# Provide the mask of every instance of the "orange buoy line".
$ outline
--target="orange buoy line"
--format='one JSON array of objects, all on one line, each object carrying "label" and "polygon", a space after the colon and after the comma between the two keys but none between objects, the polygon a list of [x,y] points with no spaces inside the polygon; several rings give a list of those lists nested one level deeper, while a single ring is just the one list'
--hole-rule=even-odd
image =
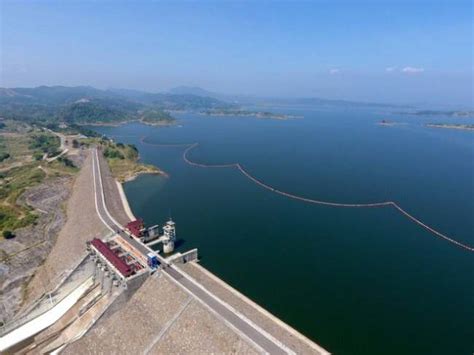
[{"label": "orange buoy line", "polygon": [[249,172],[244,169],[240,163],[223,164],[217,165],[212,165],[197,163],[189,160],[188,155],[190,151],[198,146],[198,143],[190,144],[166,145],[152,144],[145,142],[143,137],[140,142],[147,144],[158,146],[179,147],[187,147],[184,151],[182,156],[184,161],[189,165],[204,168],[237,168],[243,175],[256,184],[270,191],[292,199],[314,204],[336,207],[359,208],[377,208],[389,206],[394,208],[407,218],[433,234],[449,242],[470,252],[474,252],[474,247],[464,244],[445,235],[429,226],[410,214],[395,202],[389,201],[357,204],[332,202],[312,199],[292,194],[276,189],[271,186],[266,184],[253,176]]}]

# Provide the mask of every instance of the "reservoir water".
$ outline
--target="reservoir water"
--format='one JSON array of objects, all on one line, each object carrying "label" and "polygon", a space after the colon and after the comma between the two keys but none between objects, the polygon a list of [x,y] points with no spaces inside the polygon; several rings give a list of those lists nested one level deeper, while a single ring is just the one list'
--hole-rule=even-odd
[{"label": "reservoir water", "polygon": [[[301,332],[335,354],[473,354],[474,347],[474,254],[435,236],[406,218],[392,208],[339,208],[313,205],[290,199],[259,187],[234,168],[207,169],[189,166],[182,160],[183,147],[158,147],[141,143],[140,138],[155,144],[201,143],[188,154],[193,161],[209,164],[240,163],[253,175],[280,190],[311,198],[336,202],[365,203],[392,200],[431,227],[465,244],[474,246],[474,132],[423,127],[426,122],[473,123],[473,119],[445,117],[427,118],[385,112],[380,109],[310,107],[275,110],[304,117],[283,121],[236,117],[209,117],[192,114],[178,114],[179,125],[167,128],[130,124],[118,127],[93,128],[121,142],[136,144],[144,162],[156,165],[168,173],[168,177],[144,175],[125,185],[125,191],[135,215],[143,217],[148,225],[161,224],[170,216],[176,221],[180,251],[198,247],[203,266]],[[402,123],[394,126],[381,126],[376,123],[385,118]]]}]

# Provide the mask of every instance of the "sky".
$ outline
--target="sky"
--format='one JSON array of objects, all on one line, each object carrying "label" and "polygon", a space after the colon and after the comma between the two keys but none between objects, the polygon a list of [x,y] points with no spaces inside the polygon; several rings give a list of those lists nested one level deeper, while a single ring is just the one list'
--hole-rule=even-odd
[{"label": "sky", "polygon": [[439,104],[473,106],[473,11],[471,1],[452,0],[448,1],[427,0],[371,1],[174,1],[16,1],[0,0],[0,87],[29,87],[43,85],[89,85],[100,88],[128,88],[159,92],[179,85],[198,86],[221,93],[281,97],[315,97],[376,102]]}]

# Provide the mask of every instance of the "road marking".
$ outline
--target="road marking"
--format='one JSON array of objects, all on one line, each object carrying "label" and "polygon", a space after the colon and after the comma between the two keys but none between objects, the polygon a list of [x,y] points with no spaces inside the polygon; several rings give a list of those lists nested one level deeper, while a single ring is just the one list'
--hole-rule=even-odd
[{"label": "road marking", "polygon": [[[247,318],[242,314],[211,293],[188,275],[172,265],[168,266],[180,276],[183,277],[200,289],[222,306],[246,323],[262,336],[287,353],[291,354],[295,354],[292,350],[276,339]],[[100,169],[100,165],[98,155],[98,151],[95,147],[95,162],[94,166],[98,169],[99,184],[101,189],[102,203],[104,211],[113,223],[118,227],[123,228],[110,214],[105,203],[105,196],[103,188],[102,177]],[[169,277],[184,288],[197,299],[211,309],[212,308],[208,305],[184,285],[175,280],[174,277],[165,270],[163,270]],[[100,215],[100,213],[97,207],[97,193],[95,179],[95,169],[93,170],[94,176],[94,181],[96,208],[98,214],[104,224],[106,224],[109,229],[113,230]],[[153,251],[161,261],[167,264],[165,259]],[[233,330],[237,328],[232,325]],[[214,309],[212,313],[217,313]],[[226,320],[226,324],[231,322]],[[239,330],[239,334],[243,332]],[[220,315],[220,317],[225,318]]]},{"label": "road marking", "polygon": [[270,318],[270,320],[276,323],[291,334],[299,339],[315,350],[323,354],[330,354],[330,353],[308,338],[296,330],[256,303],[225,282],[203,267],[195,262],[191,262],[190,265],[200,271],[205,275],[238,298],[259,312],[264,316]]},{"label": "road marking", "polygon": [[170,280],[187,293],[193,297],[207,309],[217,318],[221,320],[224,324],[236,333],[243,339],[246,341],[261,353],[268,353],[264,349],[240,330],[224,317],[217,312],[215,310],[202,300],[194,295],[192,292],[179,282],[168,274],[165,274]]},{"label": "road marking", "polygon": [[96,211],[100,219],[106,227],[110,230],[115,233],[115,232],[106,222],[101,215],[99,211],[97,197],[96,175],[95,172],[95,162],[94,153],[93,151],[91,155],[92,161],[93,179],[94,191],[94,195]]}]

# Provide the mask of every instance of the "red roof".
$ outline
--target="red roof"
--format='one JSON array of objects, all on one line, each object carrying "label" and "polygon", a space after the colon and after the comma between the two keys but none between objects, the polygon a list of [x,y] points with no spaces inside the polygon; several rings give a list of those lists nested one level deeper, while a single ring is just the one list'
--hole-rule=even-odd
[{"label": "red roof", "polygon": [[110,247],[99,239],[95,238],[91,241],[91,245],[100,253],[125,277],[127,277],[131,275],[133,271],[131,267],[128,265],[110,249]]},{"label": "red roof", "polygon": [[128,229],[130,233],[136,237],[142,236],[141,235],[141,228],[142,230],[144,226],[143,219],[139,218],[139,219],[130,222],[126,225],[126,229]]}]

